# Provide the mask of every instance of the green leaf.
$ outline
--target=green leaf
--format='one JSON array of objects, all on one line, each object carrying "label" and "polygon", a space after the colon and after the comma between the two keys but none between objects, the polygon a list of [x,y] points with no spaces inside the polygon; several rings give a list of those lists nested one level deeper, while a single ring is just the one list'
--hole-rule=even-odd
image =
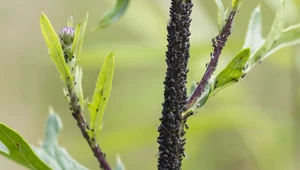
[{"label": "green leaf", "polygon": [[236,10],[234,11],[238,10],[241,5],[242,1],[243,0],[232,0],[232,6],[233,10]]},{"label": "green leaf", "polygon": [[[211,78],[205,87],[204,90],[201,95],[197,100],[195,103],[187,112],[183,113],[183,115],[188,114],[189,114],[189,111],[195,111],[197,109],[201,108],[205,104],[209,97],[211,93],[213,88],[212,87],[212,86],[214,82],[214,78]],[[191,90],[191,93],[190,98],[191,96],[195,90],[194,88],[192,92]],[[193,83],[193,84],[197,85],[194,83]]]},{"label": "green leaf", "polygon": [[227,86],[237,82],[245,73],[244,71],[247,66],[247,63],[250,56],[250,48],[245,48],[239,52],[227,66],[226,68],[219,73],[215,79],[213,89],[213,94],[217,93],[218,91]]},{"label": "green leaf", "polygon": [[226,17],[226,13],[224,9],[224,7],[222,1],[223,0],[215,0],[215,2],[218,8],[218,23],[219,31],[221,32],[225,24]]},{"label": "green leaf", "polygon": [[5,152],[7,154],[9,154],[9,150],[8,149],[1,141],[0,139],[0,151]]},{"label": "green leaf", "polygon": [[73,43],[72,44],[71,51],[71,55],[75,55],[73,56],[75,57],[79,57],[75,54],[74,54],[77,46],[78,44],[79,39],[80,35],[80,31],[82,26],[82,24],[80,21],[77,25],[75,30],[76,30]]},{"label": "green leaf", "polygon": [[196,107],[199,108],[201,108],[203,105],[204,107],[204,105],[208,99],[211,93],[213,88],[212,89],[213,82],[214,84],[214,79],[210,79],[208,83],[205,87],[203,92],[197,102],[197,103]]},{"label": "green leaf", "polygon": [[190,91],[189,96],[191,96],[193,94],[197,87],[197,85],[196,81],[193,81],[190,87]]},{"label": "green leaf", "polygon": [[116,160],[117,164],[115,168],[113,169],[116,170],[125,170],[126,169],[125,166],[122,161],[119,155],[117,155]]},{"label": "green leaf", "polygon": [[88,13],[87,13],[84,19],[76,26],[76,30],[74,39],[71,50],[71,54],[75,54],[74,55],[76,59],[76,64],[79,60],[79,59],[83,43],[84,33],[85,35],[87,23],[89,15]]},{"label": "green leaf", "polygon": [[93,130],[96,131],[92,133],[93,137],[97,136],[94,134],[99,134],[102,128],[102,124],[104,112],[109,98],[112,86],[113,75],[114,69],[114,54],[111,52],[106,58],[101,69],[97,80],[95,89],[92,102],[88,104],[88,108],[90,113],[90,124],[92,132]]},{"label": "green leaf", "polygon": [[300,43],[300,24],[296,24],[298,25],[291,26],[287,28],[282,32],[280,37],[276,40],[275,40],[270,49],[264,56],[263,58],[265,59],[266,58],[278,50],[284,47],[295,45]]},{"label": "green leaf", "polygon": [[256,7],[252,13],[251,18],[249,22],[248,29],[246,36],[245,41],[243,48],[247,48],[247,47],[251,46],[251,51],[257,51],[265,41],[262,36],[262,24],[261,7],[259,6],[257,7]]},{"label": "green leaf", "polygon": [[[52,26],[50,22],[44,13],[43,12],[40,18],[40,23],[43,36],[47,46],[48,50],[50,56],[57,68],[60,74],[61,78],[66,85],[69,79],[69,82],[72,82],[72,77],[69,69],[65,61],[64,56],[62,49],[61,44],[57,35]],[[71,85],[73,84],[71,83],[70,83]]]},{"label": "green leaf", "polygon": [[[184,117],[191,114],[191,113],[195,113],[195,111],[205,105],[205,104],[210,96],[211,93],[213,89],[214,80],[215,80],[213,77],[209,79],[209,81],[205,87],[204,90],[201,95],[197,100],[193,106],[183,113],[182,114],[183,118]],[[196,88],[196,82],[193,82],[191,89],[191,93],[189,97],[191,97],[191,96],[195,90]]]},{"label": "green leaf", "polygon": [[47,166],[44,162],[39,159],[26,141],[16,132],[2,123],[0,123],[0,150],[0,154],[24,166],[30,169],[35,170],[41,170],[39,169],[47,170],[51,170],[51,168]]},{"label": "green leaf", "polygon": [[67,26],[69,27],[73,27],[73,16],[74,15],[70,16],[69,21],[68,19]]},{"label": "green leaf", "polygon": [[100,21],[96,27],[92,30],[104,28],[108,26],[114,22],[116,22],[125,12],[129,4],[129,0],[117,0],[116,4],[113,9],[112,9],[107,12],[101,17]]},{"label": "green leaf", "polygon": [[65,97],[68,101],[70,104],[70,98],[68,90],[64,88],[63,91]]},{"label": "green leaf", "polygon": [[254,52],[253,56],[251,56],[250,67],[250,68],[254,66],[254,64],[255,64],[263,59],[263,57],[268,51],[271,47],[275,40],[280,37],[281,33],[282,32],[284,28],[285,14],[285,0],[283,0],[280,5],[275,18],[271,27],[271,29],[264,43],[259,49],[258,51]]},{"label": "green leaf", "polygon": [[75,87],[75,91],[77,98],[78,96],[79,101],[82,111],[84,110],[84,106],[85,104],[83,92],[82,85],[82,75],[83,77],[82,69],[77,66],[75,72],[75,80],[76,82]]},{"label": "green leaf", "polygon": [[62,124],[61,120],[57,114],[52,110],[54,109],[50,109],[50,114],[49,114],[46,126],[45,140],[41,148],[35,148],[35,151],[40,158],[50,165],[53,169],[58,170],[70,170],[68,169],[77,170],[88,170],[71,157],[64,148],[58,146],[57,137],[62,128]]}]

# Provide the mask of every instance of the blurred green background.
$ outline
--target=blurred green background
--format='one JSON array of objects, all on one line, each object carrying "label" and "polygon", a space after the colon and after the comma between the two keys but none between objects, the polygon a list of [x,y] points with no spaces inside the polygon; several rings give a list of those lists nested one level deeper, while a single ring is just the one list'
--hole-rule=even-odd
[{"label": "blurred green background", "polygon": [[[295,170],[300,168],[300,144],[298,126],[300,121],[299,94],[299,66],[296,58],[300,56],[299,46],[281,50],[255,68],[239,83],[227,88],[210,99],[203,109],[188,121],[190,128],[187,132],[186,157],[183,162],[183,169],[222,170]],[[83,69],[83,84],[85,96],[91,98],[96,78],[105,56],[111,51],[115,52],[116,67],[112,93],[105,115],[104,128],[99,141],[111,165],[115,164],[115,156],[119,153],[128,170],[156,170],[158,146],[156,140],[163,99],[163,83],[165,75],[166,28],[170,0],[132,0],[124,17],[116,23],[105,29],[94,32],[87,32],[85,37],[81,62]],[[40,31],[39,18],[42,10],[48,17],[57,32],[65,25],[70,15],[74,15],[76,24],[87,12],[91,13],[87,28],[95,26],[103,13],[114,5],[113,0],[91,0],[87,1],[61,0],[48,1],[44,0],[0,0],[1,39],[0,44],[1,49],[0,76],[1,85],[0,92],[0,120],[17,131],[30,143],[37,146],[44,137],[44,127],[50,104],[58,112],[65,125],[59,139],[60,145],[64,146],[74,158],[90,169],[98,169],[98,165],[80,132],[68,109],[68,104],[63,95],[62,84],[57,71],[49,56]],[[217,10],[213,0],[194,0],[195,5],[192,16],[191,57],[189,65],[188,85],[194,80],[199,81],[203,74],[211,49],[211,40],[218,32],[216,15]],[[275,15],[275,11],[279,0],[245,0],[236,19],[233,30],[219,63],[220,71],[242,47],[249,19],[252,11],[257,5],[261,4],[263,17],[264,36],[266,36]],[[288,0],[286,26],[300,23],[299,10],[296,5],[299,1]],[[0,160],[1,170],[20,170],[24,168],[1,156]],[[225,6],[230,6],[231,0],[223,0]]]}]

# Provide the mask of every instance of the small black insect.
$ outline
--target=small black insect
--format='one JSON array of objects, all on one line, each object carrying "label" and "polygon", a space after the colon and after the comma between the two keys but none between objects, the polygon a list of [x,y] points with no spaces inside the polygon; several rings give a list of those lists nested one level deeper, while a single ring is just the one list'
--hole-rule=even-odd
[{"label": "small black insect", "polygon": [[246,73],[242,75],[241,78],[244,78],[246,75]]},{"label": "small black insect", "polygon": [[189,127],[186,123],[185,125],[185,128],[188,129],[189,129]]}]

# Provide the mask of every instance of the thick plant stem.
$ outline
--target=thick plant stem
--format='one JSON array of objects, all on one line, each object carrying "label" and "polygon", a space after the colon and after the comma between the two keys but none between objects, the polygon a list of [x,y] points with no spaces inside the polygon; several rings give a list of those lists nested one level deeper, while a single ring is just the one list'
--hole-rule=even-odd
[{"label": "thick plant stem", "polygon": [[158,130],[159,134],[157,141],[159,143],[159,147],[158,170],[178,170],[181,168],[184,151],[185,140],[183,137],[185,133],[184,130],[184,126],[186,121],[182,119],[181,113],[186,109],[187,99],[186,85],[187,79],[187,68],[188,60],[190,56],[189,51],[190,46],[189,41],[190,32],[189,29],[191,20],[190,17],[193,5],[191,0],[172,0],[170,11],[170,21],[167,28],[168,32],[168,49],[166,53],[166,62],[168,67],[164,83],[165,87],[164,94],[164,99],[162,115],[160,119],[161,123]]},{"label": "thick plant stem", "polygon": [[79,100],[76,95],[72,87],[68,86],[68,89],[70,101],[70,109],[72,112],[73,117],[76,119],[78,127],[79,127],[82,133],[82,134],[86,140],[98,161],[100,165],[100,169],[101,168],[105,170],[111,170],[111,169],[107,161],[106,160],[105,155],[101,150],[95,139],[90,137],[88,134],[89,126],[86,121],[78,100]]},{"label": "thick plant stem", "polygon": [[229,15],[223,28],[220,33],[216,37],[212,39],[212,42],[214,50],[212,54],[211,52],[211,58],[206,70],[200,82],[195,91],[192,95],[188,102],[187,109],[191,108],[196,102],[197,100],[201,95],[211,76],[215,70],[217,66],[219,58],[221,54],[227,40],[227,39],[231,33],[231,29],[233,21],[237,11],[233,10],[232,10]]}]

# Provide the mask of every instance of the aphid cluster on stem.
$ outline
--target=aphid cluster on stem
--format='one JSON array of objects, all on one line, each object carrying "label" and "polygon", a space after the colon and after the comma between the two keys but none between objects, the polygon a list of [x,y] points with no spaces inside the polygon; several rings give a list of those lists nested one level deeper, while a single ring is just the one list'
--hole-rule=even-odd
[{"label": "aphid cluster on stem", "polygon": [[194,106],[194,105],[198,99],[202,94],[212,75],[216,69],[217,65],[218,65],[218,61],[226,42],[227,42],[227,39],[231,33],[231,29],[233,20],[236,13],[236,11],[232,10],[229,15],[226,21],[224,26],[220,32],[216,37],[212,39],[213,53],[210,54],[211,58],[206,70],[199,84],[194,92],[191,97],[190,97],[187,105],[187,109],[188,109]]},{"label": "aphid cluster on stem", "polygon": [[159,143],[159,147],[158,170],[179,170],[181,166],[181,161],[184,155],[184,146],[183,137],[185,133],[184,129],[186,120],[182,119],[181,113],[185,110],[187,102],[187,94],[186,90],[187,74],[188,70],[187,67],[189,55],[189,46],[190,48],[189,39],[190,33],[189,29],[191,20],[190,15],[192,11],[192,4],[191,0],[171,0],[170,16],[170,20],[167,28],[168,32],[168,49],[166,53],[166,62],[168,67],[164,84],[165,85],[164,98],[162,117],[160,118],[161,124],[158,129],[159,135],[157,142]]}]

